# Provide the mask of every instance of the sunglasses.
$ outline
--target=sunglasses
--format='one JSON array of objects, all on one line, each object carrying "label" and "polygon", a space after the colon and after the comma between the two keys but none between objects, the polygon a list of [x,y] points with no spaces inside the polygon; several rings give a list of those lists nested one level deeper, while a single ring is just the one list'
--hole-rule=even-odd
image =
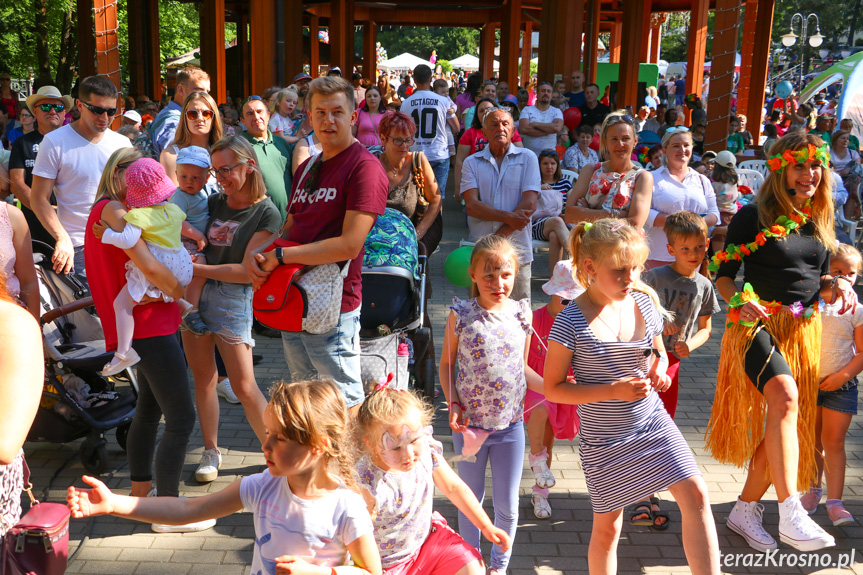
[{"label": "sunglasses", "polygon": [[634,125],[634,118],[630,115],[626,114],[624,115],[610,116],[611,120],[609,121],[608,126],[610,126],[619,123],[625,123],[630,125]]},{"label": "sunglasses", "polygon": [[35,107],[46,113],[52,110],[59,114],[61,112],[65,110],[65,105],[61,103],[62,104],[40,104]]},{"label": "sunglasses", "polygon": [[540,158],[549,157],[558,158],[558,154],[556,151],[550,150],[542,150],[539,155]]},{"label": "sunglasses", "polygon": [[538,86],[543,86],[547,85],[549,86],[553,86],[551,82],[546,81],[542,81],[538,83]]},{"label": "sunglasses", "polygon": [[218,169],[212,168],[208,170],[210,174],[217,178],[227,178],[233,170],[237,167],[241,165],[245,165],[244,161],[231,166],[223,167]]},{"label": "sunglasses", "polygon": [[256,95],[252,95],[245,100],[244,103],[247,103],[251,101],[263,101],[263,97]]},{"label": "sunglasses", "polygon": [[186,118],[191,121],[198,120],[199,116],[206,120],[210,120],[215,116],[212,110],[207,109],[202,111],[194,110],[186,110]]},{"label": "sunglasses", "polygon": [[690,131],[688,127],[682,126],[677,126],[675,127],[667,128],[665,133],[676,133],[678,132],[683,133],[688,132]]},{"label": "sunglasses", "polygon": [[97,116],[104,114],[106,114],[110,117],[116,116],[117,111],[117,107],[110,108],[106,108],[98,106],[92,105],[83,101],[80,102],[92,113]]},{"label": "sunglasses", "polygon": [[395,146],[400,147],[405,145],[412,146],[415,142],[415,138],[391,138],[391,140]]}]

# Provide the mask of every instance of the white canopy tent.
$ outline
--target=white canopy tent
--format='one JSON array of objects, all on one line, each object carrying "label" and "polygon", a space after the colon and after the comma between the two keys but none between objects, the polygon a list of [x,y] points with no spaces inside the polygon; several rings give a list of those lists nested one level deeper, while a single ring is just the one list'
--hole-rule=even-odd
[{"label": "white canopy tent", "polygon": [[382,62],[377,65],[378,69],[383,69],[390,71],[412,70],[417,66],[421,64],[427,65],[434,70],[434,65],[428,61],[408,53],[403,53],[395,57]]},{"label": "white canopy tent", "polygon": [[[455,69],[462,69],[466,71],[475,71],[479,69],[479,58],[469,54],[465,54],[455,59],[449,61],[450,65]],[[493,70],[499,70],[499,63],[496,59],[493,64]]]}]

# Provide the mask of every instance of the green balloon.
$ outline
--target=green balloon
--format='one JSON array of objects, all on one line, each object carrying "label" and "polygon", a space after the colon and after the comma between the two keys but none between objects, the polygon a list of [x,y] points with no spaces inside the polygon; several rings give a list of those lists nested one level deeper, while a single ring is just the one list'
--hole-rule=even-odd
[{"label": "green balloon", "polygon": [[445,275],[452,284],[463,287],[470,287],[473,283],[469,273],[469,267],[472,250],[472,246],[465,246],[455,249],[447,258],[444,265]]}]

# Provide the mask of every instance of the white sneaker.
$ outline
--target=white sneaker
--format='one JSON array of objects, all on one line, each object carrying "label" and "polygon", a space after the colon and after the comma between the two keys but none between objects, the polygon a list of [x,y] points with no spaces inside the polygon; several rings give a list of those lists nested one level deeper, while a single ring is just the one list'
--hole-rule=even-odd
[{"label": "white sneaker", "polygon": [[756,501],[748,503],[743,501],[738,498],[737,502],[726,520],[727,527],[744,538],[749,546],[761,552],[777,549],[778,545],[772,536],[762,526],[763,505]]},{"label": "white sneaker", "polygon": [[217,382],[216,387],[217,395],[232,404],[237,404],[241,402],[234,393],[230,382],[228,378],[222,380]]},{"label": "white sneaker", "polygon": [[206,519],[208,520],[181,525],[151,524],[152,531],[159,533],[175,533],[198,532],[213,528],[216,524],[216,519]]},{"label": "white sneaker", "polygon": [[220,468],[222,460],[220,451],[216,448],[203,451],[200,463],[195,473],[196,480],[201,483],[208,483],[214,481],[218,476],[218,469]]},{"label": "white sneaker", "polygon": [[799,551],[809,552],[835,546],[835,539],[826,532],[810,518],[807,512],[801,504],[798,496],[794,495],[779,504],[780,512],[779,532],[781,541],[793,547]]}]

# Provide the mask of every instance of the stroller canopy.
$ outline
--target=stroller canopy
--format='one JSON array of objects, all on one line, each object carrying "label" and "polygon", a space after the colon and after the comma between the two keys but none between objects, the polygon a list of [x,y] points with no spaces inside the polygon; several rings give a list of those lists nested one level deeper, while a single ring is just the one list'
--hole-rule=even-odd
[{"label": "stroller canopy", "polygon": [[394,266],[411,271],[415,279],[419,280],[418,250],[416,230],[409,218],[399,211],[392,208],[386,208],[385,213],[379,217],[365,240],[365,251],[362,264],[365,267]]}]

